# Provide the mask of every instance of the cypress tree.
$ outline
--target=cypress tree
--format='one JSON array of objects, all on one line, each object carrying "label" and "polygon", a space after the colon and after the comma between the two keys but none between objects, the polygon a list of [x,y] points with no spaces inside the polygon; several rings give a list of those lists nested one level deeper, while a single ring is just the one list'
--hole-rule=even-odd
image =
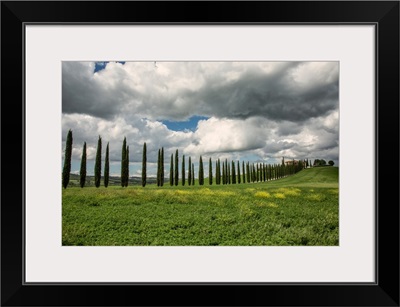
[{"label": "cypress tree", "polygon": [[227,178],[228,184],[231,184],[231,175],[230,166],[229,164],[231,163],[227,163]]},{"label": "cypress tree", "polygon": [[125,168],[126,168],[125,172],[126,174],[125,187],[127,187],[129,182],[129,146],[127,146],[126,151],[126,161]]},{"label": "cypress tree", "polygon": [[212,185],[213,183],[212,167],[212,161],[210,156],[209,161],[209,185]]},{"label": "cypress tree", "polygon": [[84,142],[82,153],[80,169],[80,184],[81,188],[83,188],[85,184],[86,180],[86,160],[87,156],[86,151],[86,142]]},{"label": "cypress tree", "polygon": [[265,164],[265,181],[268,181],[268,164]]},{"label": "cypress tree", "polygon": [[190,186],[192,183],[192,174],[191,163],[192,165],[191,161],[191,157],[189,157],[188,162],[188,185]]},{"label": "cypress tree", "polygon": [[236,178],[235,165],[234,161],[230,162],[232,163],[232,184],[236,184]]},{"label": "cypress tree", "polygon": [[164,150],[162,146],[161,153],[161,159],[160,157],[161,163],[161,172],[160,185],[163,186],[164,184]]},{"label": "cypress tree", "polygon": [[216,160],[216,184],[219,185],[220,185],[220,178],[221,180],[220,175],[221,177],[220,170],[220,160],[218,160],[220,159]]},{"label": "cypress tree", "polygon": [[260,171],[259,170],[259,165],[257,162],[256,171],[256,181],[259,182],[260,181],[259,178]]},{"label": "cypress tree", "polygon": [[226,184],[226,180],[225,167],[225,163],[223,160],[222,169],[222,182],[224,186]]},{"label": "cypress tree", "polygon": [[73,139],[72,134],[72,130],[70,129],[67,134],[66,144],[64,162],[63,170],[62,175],[62,184],[64,188],[65,189],[68,185],[70,177],[71,166],[72,148]]},{"label": "cypress tree", "polygon": [[195,174],[194,169],[194,165],[192,162],[192,184],[194,187],[195,183]]},{"label": "cypress tree", "polygon": [[100,185],[101,173],[101,156],[102,146],[101,137],[99,136],[97,148],[95,164],[94,171],[95,181],[95,185],[97,189]]},{"label": "cypress tree", "polygon": [[121,186],[124,187],[125,187],[126,175],[126,141],[126,137],[124,137],[122,148],[121,163]]},{"label": "cypress tree", "polygon": [[247,162],[246,165],[246,171],[247,179],[247,183],[248,183],[252,182],[250,180],[250,171],[249,162]]},{"label": "cypress tree", "polygon": [[229,175],[228,170],[229,168],[227,159],[225,159],[225,178],[226,176],[225,180],[225,184],[229,184],[230,183],[229,180]]},{"label": "cypress tree", "polygon": [[176,149],[175,160],[175,176],[174,174],[175,186],[179,185],[178,184],[179,178],[179,171],[178,166],[179,160],[178,153],[178,149]]},{"label": "cypress tree", "polygon": [[204,173],[203,164],[202,157],[200,154],[199,167],[199,185],[203,185],[204,183]]},{"label": "cypress tree", "polygon": [[219,178],[218,181],[220,185],[221,183],[221,166],[220,159],[218,159],[218,174]]},{"label": "cypress tree", "polygon": [[263,182],[267,181],[266,180],[266,171],[265,162],[264,164],[263,162],[262,167],[263,173],[262,171],[263,175]]},{"label": "cypress tree", "polygon": [[237,161],[237,171],[238,175],[237,173],[238,179],[238,184],[242,183],[241,182],[240,166],[240,163],[241,162]]},{"label": "cypress tree", "polygon": [[161,174],[160,170],[161,170],[160,164],[161,156],[161,152],[159,148],[158,152],[157,167],[157,186],[160,186],[161,178]]},{"label": "cypress tree", "polygon": [[249,164],[250,174],[250,182],[253,182],[253,170],[252,165]]},{"label": "cypress tree", "polygon": [[105,159],[104,177],[104,186],[107,187],[108,187],[109,181],[109,143],[107,143]]},{"label": "cypress tree", "polygon": [[265,182],[265,164],[263,163],[261,163],[261,181]]},{"label": "cypress tree", "polygon": [[185,184],[185,155],[182,155],[182,171],[181,169],[182,175],[182,186],[186,185]]},{"label": "cypress tree", "polygon": [[174,184],[174,171],[173,158],[173,154],[171,154],[170,165],[170,186],[173,186]]},{"label": "cypress tree", "polygon": [[246,183],[246,179],[245,166],[244,161],[242,161],[242,169],[243,175],[242,173],[243,177],[243,183]]},{"label": "cypress tree", "polygon": [[[147,146],[145,141],[143,146],[142,163],[142,187],[144,187],[146,186],[147,168]],[[160,150],[159,152],[159,157],[160,155]],[[159,165],[158,166],[159,168]]]}]

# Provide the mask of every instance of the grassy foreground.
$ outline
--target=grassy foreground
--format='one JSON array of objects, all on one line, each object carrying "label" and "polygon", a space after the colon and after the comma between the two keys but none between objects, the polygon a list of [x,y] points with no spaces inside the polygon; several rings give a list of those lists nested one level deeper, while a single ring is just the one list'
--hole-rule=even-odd
[{"label": "grassy foreground", "polygon": [[311,245],[316,246],[339,245],[339,208],[338,167],[322,167],[302,170],[293,176],[271,182],[228,185],[207,185],[183,186],[170,187],[168,183],[159,189],[156,185],[148,185],[144,188],[138,186],[98,188],[92,187],[83,188],[78,187],[63,189],[62,200],[62,245],[107,246],[161,245],[176,246],[207,246],[218,245],[241,246],[268,246]]}]

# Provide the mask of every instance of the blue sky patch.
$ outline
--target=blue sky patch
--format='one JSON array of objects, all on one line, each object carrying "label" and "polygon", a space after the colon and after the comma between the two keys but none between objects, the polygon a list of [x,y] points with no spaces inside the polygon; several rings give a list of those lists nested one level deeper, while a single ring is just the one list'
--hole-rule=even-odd
[{"label": "blue sky patch", "polygon": [[[106,68],[106,67],[109,62],[110,61],[106,61],[102,62],[95,62],[95,64],[94,73],[95,73],[102,70]],[[125,61],[117,61],[117,63],[121,63],[122,65],[125,64]]]},{"label": "blue sky patch", "polygon": [[169,130],[178,131],[184,131],[186,130],[195,131],[197,127],[198,122],[201,120],[206,120],[209,118],[204,116],[199,116],[195,115],[197,116],[192,116],[189,120],[185,121],[172,121],[166,120],[161,122],[164,124],[168,127]]}]

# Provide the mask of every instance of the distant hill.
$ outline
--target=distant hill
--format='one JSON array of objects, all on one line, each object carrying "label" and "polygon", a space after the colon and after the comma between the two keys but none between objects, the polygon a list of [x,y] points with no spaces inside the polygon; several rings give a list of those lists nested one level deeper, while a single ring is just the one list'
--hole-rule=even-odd
[{"label": "distant hill", "polygon": [[325,166],[318,166],[320,167],[315,167],[304,169],[295,175],[291,176],[271,182],[270,184],[273,185],[287,184],[291,186],[306,187],[310,186],[311,187],[336,187],[339,182],[339,167]]}]

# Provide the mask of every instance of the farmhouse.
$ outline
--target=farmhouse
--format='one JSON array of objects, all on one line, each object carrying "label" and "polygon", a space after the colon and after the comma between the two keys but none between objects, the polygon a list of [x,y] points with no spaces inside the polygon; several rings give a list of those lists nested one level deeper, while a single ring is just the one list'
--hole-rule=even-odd
[{"label": "farmhouse", "polygon": [[298,165],[299,161],[297,160],[288,160],[290,161],[285,161],[286,166],[297,165]]}]

